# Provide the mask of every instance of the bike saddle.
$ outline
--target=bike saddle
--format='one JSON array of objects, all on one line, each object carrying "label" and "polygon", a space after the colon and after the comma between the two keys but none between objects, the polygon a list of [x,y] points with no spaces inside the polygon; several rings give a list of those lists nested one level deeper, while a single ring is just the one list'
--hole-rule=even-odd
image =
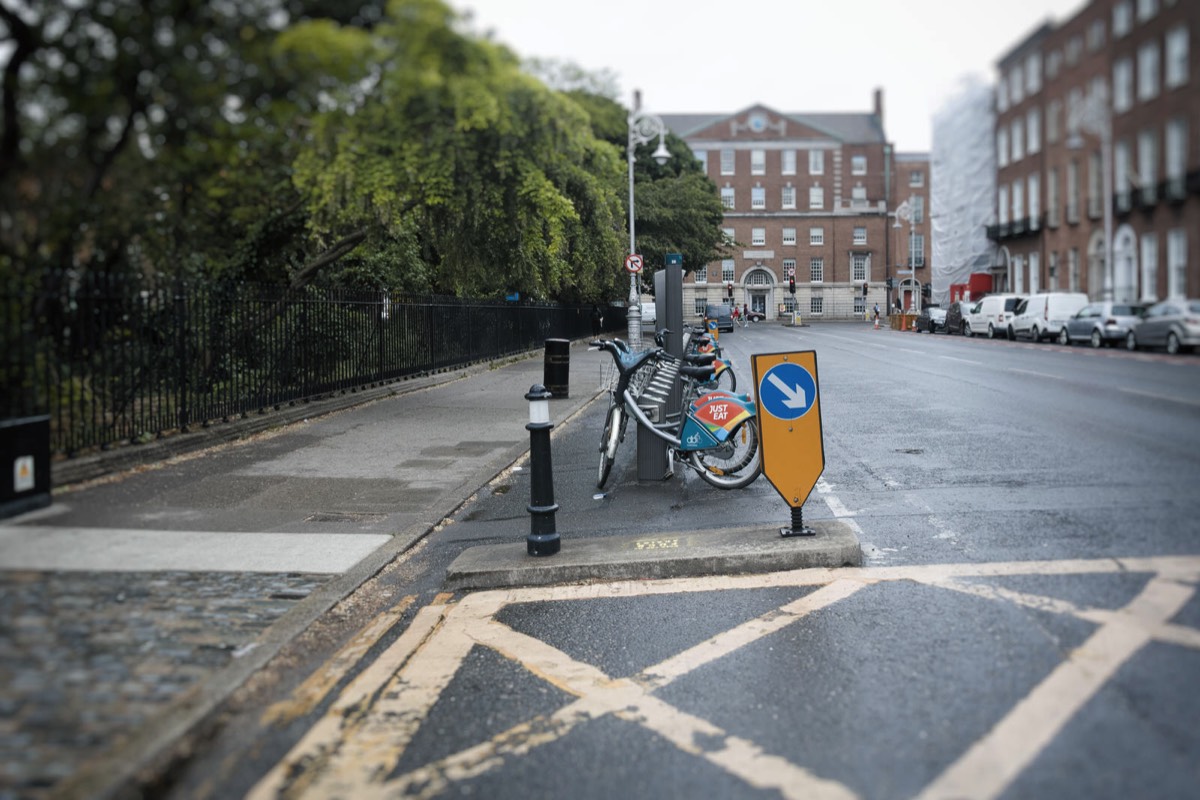
[{"label": "bike saddle", "polygon": [[687,353],[682,356],[682,360],[695,365],[703,366],[710,365],[716,358],[715,354],[711,353]]}]

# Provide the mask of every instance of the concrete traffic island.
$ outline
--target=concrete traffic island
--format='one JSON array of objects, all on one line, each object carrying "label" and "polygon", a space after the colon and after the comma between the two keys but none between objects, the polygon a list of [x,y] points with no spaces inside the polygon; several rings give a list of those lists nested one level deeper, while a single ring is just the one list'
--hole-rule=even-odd
[{"label": "concrete traffic island", "polygon": [[815,536],[782,538],[778,527],[744,527],[697,531],[632,535],[573,540],[568,532],[563,535],[561,551],[553,556],[537,558],[528,556],[523,538],[499,545],[477,546],[464,551],[450,565],[444,585],[447,590],[487,589],[550,585],[566,583],[677,578],[721,574],[760,573],[819,567],[862,566],[862,553],[858,540],[850,526],[836,519],[809,522]]}]

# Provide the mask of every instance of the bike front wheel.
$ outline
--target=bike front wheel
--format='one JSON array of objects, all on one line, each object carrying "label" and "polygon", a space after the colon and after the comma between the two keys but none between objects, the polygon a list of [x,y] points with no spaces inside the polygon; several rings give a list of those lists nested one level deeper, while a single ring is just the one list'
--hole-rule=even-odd
[{"label": "bike front wheel", "polygon": [[718,374],[713,381],[716,389],[732,393],[736,391],[737,379],[732,367],[727,367]]},{"label": "bike front wheel", "polygon": [[756,420],[752,418],[744,421],[735,427],[725,442],[718,447],[690,453],[691,462],[697,469],[701,478],[714,487],[725,489],[739,489],[753,483],[762,472],[761,447]]},{"label": "bike front wheel", "polygon": [[623,423],[623,409],[618,405],[612,405],[606,417],[601,439],[598,472],[597,487],[603,489],[610,474],[622,433]]}]

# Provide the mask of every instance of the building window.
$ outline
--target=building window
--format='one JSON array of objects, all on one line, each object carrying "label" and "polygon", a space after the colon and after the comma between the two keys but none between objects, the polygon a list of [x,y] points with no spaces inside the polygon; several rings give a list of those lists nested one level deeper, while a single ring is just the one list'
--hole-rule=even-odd
[{"label": "building window", "polygon": [[1046,76],[1048,80],[1053,80],[1057,78],[1061,69],[1062,59],[1062,54],[1060,50],[1055,49],[1048,54],[1046,61]]},{"label": "building window", "polygon": [[810,282],[817,283],[823,282],[823,258],[819,257],[812,257],[810,260]]},{"label": "building window", "polygon": [[1009,105],[1008,98],[1008,93],[1007,82],[1004,80],[1000,80],[997,85],[996,94],[996,99],[997,111],[1000,113],[1007,111]]},{"label": "building window", "polygon": [[1118,210],[1127,212],[1131,207],[1130,185],[1131,163],[1130,143],[1127,139],[1116,142],[1113,152],[1113,185],[1115,197],[1115,203]]},{"label": "building window", "polygon": [[1041,80],[1041,57],[1040,53],[1032,53],[1027,57],[1025,66],[1026,70],[1026,87],[1027,93],[1031,96],[1040,91],[1042,83]]},{"label": "building window", "polygon": [[851,188],[851,204],[853,208],[865,208],[867,205],[867,192],[866,187],[859,185]]},{"label": "building window", "polygon": [[853,230],[853,235],[852,244],[857,245],[867,245],[867,228],[864,226],[856,226]]},{"label": "building window", "polygon": [[1058,255],[1057,251],[1051,251],[1048,255],[1048,283],[1047,290],[1053,292],[1058,290],[1058,278],[1057,273]]},{"label": "building window", "polygon": [[1067,164],[1066,183],[1066,217],[1068,224],[1077,224],[1080,220],[1080,189],[1078,160],[1073,159]]},{"label": "building window", "polygon": [[786,246],[794,246],[796,243],[796,228],[787,227],[782,229],[781,234],[782,240],[782,244]]},{"label": "building window", "polygon": [[1029,293],[1033,294],[1040,291],[1040,254],[1037,252],[1032,252],[1028,254],[1029,276]]},{"label": "building window", "polygon": [[732,149],[721,149],[721,160],[720,164],[721,170],[721,175],[735,175],[735,151]]},{"label": "building window", "polygon": [[1041,148],[1041,123],[1040,110],[1036,107],[1030,109],[1027,114],[1026,123],[1027,150],[1030,155],[1038,153]]},{"label": "building window", "polygon": [[824,195],[823,188],[819,186],[810,187],[809,196],[809,205],[810,209],[823,209],[824,205]]},{"label": "building window", "polygon": [[1157,236],[1152,232],[1142,233],[1140,240],[1141,254],[1141,283],[1142,289],[1140,297],[1144,302],[1155,302],[1157,298],[1157,273],[1158,259]]},{"label": "building window", "polygon": [[1027,181],[1028,185],[1028,201],[1030,226],[1031,230],[1037,230],[1040,226],[1040,177],[1038,173],[1029,174]]},{"label": "building window", "polygon": [[731,187],[723,187],[721,190],[721,200],[722,204],[725,209],[735,209],[735,190]]},{"label": "building window", "polygon": [[1067,125],[1066,129],[1067,137],[1069,138],[1077,134],[1079,130],[1079,115],[1083,107],[1084,98],[1082,90],[1078,88],[1073,88],[1068,92],[1067,101]]},{"label": "building window", "polygon": [[731,246],[736,243],[735,228],[722,228],[724,243]]},{"label": "building window", "polygon": [[1158,12],[1158,0],[1137,0],[1137,18],[1139,22],[1143,22],[1153,17]]},{"label": "building window", "polygon": [[1132,107],[1133,93],[1133,65],[1131,59],[1127,57],[1116,60],[1113,66],[1113,108],[1115,112],[1120,113],[1126,112]]},{"label": "building window", "polygon": [[1013,255],[1011,261],[1011,273],[1013,277],[1013,284],[1012,291],[1019,294],[1024,294],[1024,272],[1025,266],[1023,257],[1018,255]]},{"label": "building window", "polygon": [[1165,132],[1165,170],[1168,183],[1178,182],[1178,187],[1168,186],[1168,191],[1178,188],[1175,196],[1182,198],[1185,194],[1184,182],[1186,177],[1187,153],[1188,144],[1187,139],[1187,120],[1183,117],[1177,117],[1168,121]]},{"label": "building window", "polygon": [[729,283],[734,280],[735,268],[735,263],[734,259],[722,259],[721,278],[722,283]]},{"label": "building window", "polygon": [[751,175],[765,175],[766,171],[765,158],[765,150],[759,149],[751,150]]},{"label": "building window", "polygon": [[820,175],[824,174],[824,150],[809,150],[809,175]]},{"label": "building window", "polygon": [[693,272],[693,282],[697,284],[706,284],[708,279],[708,274],[707,267],[703,267]]},{"label": "building window", "polygon": [[925,253],[924,234],[915,233],[910,236],[909,260],[912,267],[925,267]]},{"label": "building window", "polygon": [[1058,167],[1051,169],[1048,174],[1047,187],[1047,225],[1052,228],[1058,227],[1060,210],[1059,206],[1058,183]]},{"label": "building window", "polygon": [[1140,101],[1144,101],[1152,99],[1158,95],[1159,87],[1159,50],[1157,42],[1148,42],[1138,49],[1138,65],[1137,96]]},{"label": "building window", "polygon": [[823,312],[823,297],[817,293],[810,297],[810,314],[815,315],[821,315]]},{"label": "building window", "polygon": [[1009,77],[1010,79],[1010,96],[1012,104],[1015,106],[1022,102],[1024,95],[1024,83],[1023,70],[1022,65],[1018,64],[1013,67]]},{"label": "building window", "polygon": [[868,272],[869,262],[869,255],[861,253],[853,253],[851,256],[851,263],[852,281],[859,282],[866,282],[869,278]]},{"label": "building window", "polygon": [[1094,52],[1100,50],[1105,44],[1106,33],[1105,20],[1097,18],[1093,21],[1088,28],[1087,37],[1087,48],[1089,52]]},{"label": "building window", "polygon": [[759,270],[750,274],[747,280],[747,284],[754,286],[767,286],[771,284],[771,282],[768,278],[766,272]]},{"label": "building window", "polygon": [[1187,27],[1182,25],[1169,31],[1166,35],[1165,53],[1164,84],[1165,88],[1172,89],[1186,84],[1188,77],[1189,53],[1189,32]]},{"label": "building window", "polygon": [[1009,197],[1009,190],[1007,185],[998,186],[997,195],[997,205],[998,223],[1003,226],[1008,224],[1010,216]]},{"label": "building window", "polygon": [[857,317],[865,315],[866,311],[866,299],[859,294],[855,293],[853,297],[853,307],[855,316]]},{"label": "building window", "polygon": [[1064,48],[1064,57],[1067,67],[1073,67],[1079,64],[1082,51],[1082,41],[1079,35],[1070,37]]},{"label": "building window", "polygon": [[1068,254],[1068,264],[1069,284],[1068,291],[1077,293],[1080,289],[1080,262],[1078,248],[1071,248]]},{"label": "building window", "polygon": [[796,175],[796,150],[781,150],[781,175]]},{"label": "building window", "polygon": [[781,207],[784,209],[796,209],[796,195],[795,188],[790,185],[781,188]]},{"label": "building window", "polygon": [[1048,104],[1045,122],[1045,129],[1047,143],[1057,143],[1059,139],[1062,104],[1060,100],[1055,99]]},{"label": "building window", "polygon": [[867,157],[864,155],[853,155],[851,159],[851,175],[867,175]]},{"label": "building window", "polygon": [[694,296],[693,314],[696,316],[700,316],[705,313],[707,304],[707,294],[701,293]]},{"label": "building window", "polygon": [[997,153],[997,165],[1002,168],[1007,166],[1009,162],[1008,135],[1008,128],[1002,128],[997,131],[996,137]]},{"label": "building window", "polygon": [[765,246],[766,242],[765,228],[758,227],[752,228],[751,245],[760,247]]},{"label": "building window", "polygon": [[1102,165],[1101,154],[1097,151],[1088,155],[1087,196],[1087,211],[1089,218],[1098,219],[1102,213]]},{"label": "building window", "polygon": [[1025,218],[1024,193],[1024,183],[1019,178],[1012,183],[1012,192],[1013,222],[1022,222]]},{"label": "building window", "polygon": [[751,209],[765,209],[765,188],[759,186],[751,188]]},{"label": "building window", "polygon": [[823,229],[822,227],[810,227],[810,245],[817,246],[821,246],[824,244]]},{"label": "building window", "polygon": [[911,197],[911,220],[913,224],[921,224],[924,219],[924,198],[920,195],[915,195]]},{"label": "building window", "polygon": [[782,262],[783,274],[783,278],[785,281],[795,277],[796,263],[796,259],[783,259]]},{"label": "building window", "polygon": [[1115,5],[1113,9],[1112,20],[1112,32],[1114,38],[1122,37],[1128,34],[1132,28],[1132,8],[1130,0],[1124,0]]},{"label": "building window", "polygon": [[925,185],[924,172],[920,170],[915,170],[909,174],[909,187],[922,187]]},{"label": "building window", "polygon": [[1141,198],[1144,203],[1153,202],[1156,196],[1157,176],[1157,135],[1155,130],[1149,129],[1140,132],[1138,136],[1138,151],[1137,155],[1138,165],[1138,177],[1141,188]]},{"label": "building window", "polygon": [[1186,287],[1187,255],[1187,230],[1180,228],[1168,231],[1167,245],[1168,297],[1180,298],[1185,296]]},{"label": "building window", "polygon": [[1020,161],[1024,156],[1024,136],[1023,138],[1024,121],[1022,117],[1017,117],[1012,120],[1011,127],[1011,159],[1013,163]]},{"label": "building window", "polygon": [[694,151],[694,155],[700,165],[703,172],[707,173],[708,166],[707,151],[703,150]]}]

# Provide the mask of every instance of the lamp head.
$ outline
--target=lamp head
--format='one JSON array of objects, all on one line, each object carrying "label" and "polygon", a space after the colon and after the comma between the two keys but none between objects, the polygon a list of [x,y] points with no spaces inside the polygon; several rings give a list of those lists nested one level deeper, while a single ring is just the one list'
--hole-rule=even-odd
[{"label": "lamp head", "polygon": [[652,155],[652,156],[659,165],[665,165],[671,156],[670,152],[665,146],[664,140],[660,138],[659,146]]}]

